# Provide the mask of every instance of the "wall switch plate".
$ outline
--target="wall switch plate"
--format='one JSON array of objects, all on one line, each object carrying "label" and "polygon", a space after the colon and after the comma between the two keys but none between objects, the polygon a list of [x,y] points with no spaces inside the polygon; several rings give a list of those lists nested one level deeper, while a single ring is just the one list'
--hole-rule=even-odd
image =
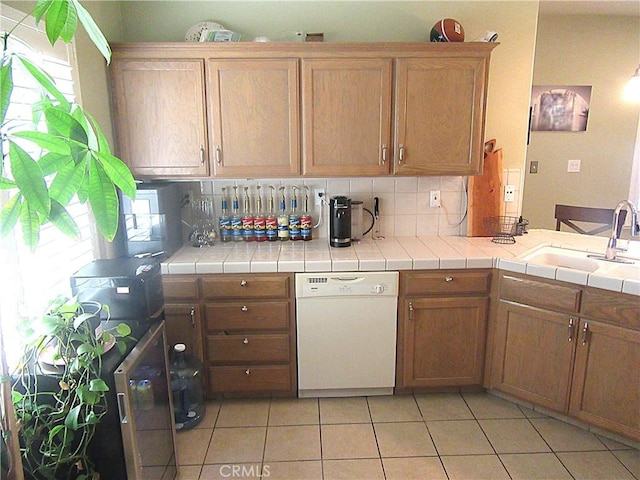
[{"label": "wall switch plate", "polygon": [[513,185],[505,185],[504,194],[504,202],[507,203],[511,203],[515,201],[515,189]]},{"label": "wall switch plate", "polygon": [[428,206],[437,208],[441,206],[440,197],[440,191],[438,190],[432,190],[434,191],[430,191],[430,202]]},{"label": "wall switch plate", "polygon": [[581,164],[581,160],[577,159],[571,159],[573,160],[568,160],[567,168],[567,172],[575,173],[580,172]]},{"label": "wall switch plate", "polygon": [[318,206],[322,205],[322,199],[324,198],[325,194],[325,189],[321,188],[316,188],[314,192],[314,196],[315,200],[314,205]]},{"label": "wall switch plate", "polygon": [[532,174],[537,174],[538,172],[538,161],[532,160],[530,163],[530,168],[529,173]]}]

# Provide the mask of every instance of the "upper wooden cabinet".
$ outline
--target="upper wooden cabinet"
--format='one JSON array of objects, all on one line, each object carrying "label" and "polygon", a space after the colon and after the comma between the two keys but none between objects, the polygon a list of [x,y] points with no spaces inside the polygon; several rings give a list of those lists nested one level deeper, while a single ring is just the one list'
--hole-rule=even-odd
[{"label": "upper wooden cabinet", "polygon": [[128,165],[135,176],[173,177],[178,176],[209,176],[209,167],[205,112],[204,61],[196,59],[114,59],[110,69],[114,122],[117,138],[117,152],[121,159]]},{"label": "upper wooden cabinet", "polygon": [[345,58],[341,59],[303,59],[302,64],[302,110],[304,130],[303,143],[303,169],[305,175],[328,176],[344,175],[349,176],[363,175],[368,176],[388,174],[391,155],[391,93],[392,59]]},{"label": "upper wooden cabinet", "polygon": [[394,173],[401,175],[473,175],[482,173],[485,92],[486,88],[486,64],[482,58],[414,58],[408,59],[398,59],[396,63],[395,106],[395,130]]},{"label": "upper wooden cabinet", "polygon": [[207,91],[209,95],[209,125],[214,175],[224,177],[264,176],[268,175],[285,176],[299,174],[299,142],[298,61],[293,59],[236,59],[232,60],[209,60],[207,66]]},{"label": "upper wooden cabinet", "polygon": [[475,42],[442,44],[438,43],[178,43],[114,44],[110,74],[119,154],[136,175],[158,177],[232,177],[431,175],[474,175],[482,172],[485,108],[489,59],[495,43]]}]

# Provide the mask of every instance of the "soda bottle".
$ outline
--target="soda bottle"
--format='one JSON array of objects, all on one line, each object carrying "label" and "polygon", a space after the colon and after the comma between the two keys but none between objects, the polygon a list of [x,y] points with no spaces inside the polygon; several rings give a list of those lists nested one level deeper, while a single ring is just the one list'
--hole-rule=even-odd
[{"label": "soda bottle", "polygon": [[289,240],[289,216],[286,210],[285,187],[281,185],[280,189],[282,193],[280,201],[280,210],[277,218],[278,228],[278,239],[281,241],[285,241]]},{"label": "soda bottle", "polygon": [[229,215],[227,199],[226,190],[225,186],[222,189],[221,214],[219,220],[220,237],[222,242],[227,242],[231,241],[231,219]]},{"label": "soda bottle", "polygon": [[261,186],[257,185],[256,211],[254,218],[254,237],[257,242],[263,242],[267,240],[266,225],[266,218],[263,212],[262,198],[261,191]]},{"label": "soda bottle", "polygon": [[311,215],[308,208],[309,192],[309,187],[304,185],[305,193],[303,211],[300,216],[300,229],[301,237],[303,241],[307,241],[312,240],[312,234],[313,224]]},{"label": "soda bottle", "polygon": [[275,202],[274,195],[275,187],[269,186],[270,190],[269,205],[268,212],[266,216],[265,223],[267,241],[273,242],[278,240],[278,223],[276,214],[275,209]]},{"label": "soda bottle", "polygon": [[232,202],[232,215],[231,219],[232,237],[233,241],[239,242],[243,240],[242,233],[242,218],[239,212],[239,200],[237,194],[237,185],[233,187],[234,191]]},{"label": "soda bottle", "polygon": [[249,192],[249,187],[244,187],[245,194],[244,199],[244,207],[242,219],[242,223],[243,237],[244,241],[254,241],[254,217],[251,211],[251,204]]},{"label": "soda bottle", "polygon": [[291,241],[296,241],[301,239],[300,224],[300,217],[297,211],[297,193],[298,187],[296,186],[292,186],[293,192],[291,200],[291,210],[289,214],[289,236]]}]

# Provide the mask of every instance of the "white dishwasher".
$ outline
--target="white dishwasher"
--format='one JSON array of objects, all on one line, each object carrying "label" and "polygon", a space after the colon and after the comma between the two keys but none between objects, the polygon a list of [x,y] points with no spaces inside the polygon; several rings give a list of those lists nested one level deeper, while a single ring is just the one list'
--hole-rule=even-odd
[{"label": "white dishwasher", "polygon": [[392,395],[395,382],[397,306],[399,272],[332,272],[296,274],[296,308],[298,372],[298,394],[299,398],[310,397]]}]

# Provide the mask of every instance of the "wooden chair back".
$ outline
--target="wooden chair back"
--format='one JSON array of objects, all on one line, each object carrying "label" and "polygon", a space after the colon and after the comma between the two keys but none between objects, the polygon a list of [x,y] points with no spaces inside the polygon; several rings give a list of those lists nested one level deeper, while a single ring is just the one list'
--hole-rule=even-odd
[{"label": "wooden chair back", "polygon": [[[560,231],[561,224],[564,224],[580,234],[593,235],[611,230],[613,221],[614,209],[585,207],[562,205],[555,205],[556,231]],[[617,230],[619,236],[627,214],[625,209],[620,212]],[[597,224],[588,230],[574,223],[575,222],[590,223]]]}]

